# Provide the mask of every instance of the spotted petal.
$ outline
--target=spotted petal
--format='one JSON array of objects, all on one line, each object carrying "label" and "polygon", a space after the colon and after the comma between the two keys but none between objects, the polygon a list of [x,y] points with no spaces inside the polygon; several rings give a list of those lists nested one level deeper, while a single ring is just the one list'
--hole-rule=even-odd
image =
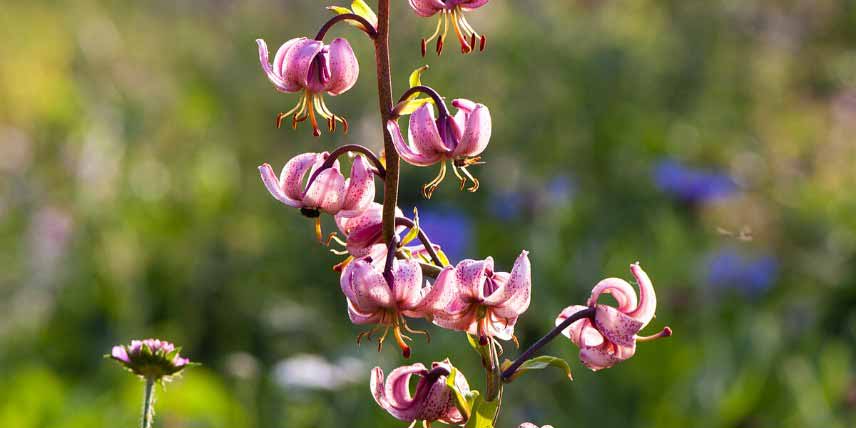
[{"label": "spotted petal", "polygon": [[344,38],[336,38],[329,46],[329,55],[330,79],[327,83],[325,90],[332,95],[338,95],[350,89],[357,81],[359,73],[359,65],[350,44]]},{"label": "spotted petal", "polygon": [[369,168],[363,156],[357,156],[354,160],[351,168],[350,177],[347,183],[347,189],[344,201],[340,215],[350,217],[358,215],[367,209],[374,199],[375,195],[374,174]]},{"label": "spotted petal", "polygon": [[637,308],[632,312],[629,315],[637,320],[642,324],[640,329],[645,327],[653,318],[656,310],[657,301],[652,282],[647,274],[638,263],[631,265],[631,271],[635,277],[639,287],[639,302]]},{"label": "spotted petal", "polygon": [[482,153],[487,146],[491,136],[492,125],[490,113],[487,107],[481,104],[477,104],[471,113],[467,116],[463,134],[458,145],[455,149],[453,155],[455,157],[472,157],[477,156]]},{"label": "spotted petal", "polygon": [[442,160],[442,156],[436,152],[423,153],[414,148],[404,140],[399,125],[396,120],[390,120],[387,124],[387,129],[401,158],[412,165],[417,166],[430,166]]},{"label": "spotted petal", "polygon": [[301,207],[302,203],[298,200],[292,199],[283,191],[283,187],[273,171],[272,167],[266,163],[259,166],[259,170],[262,181],[269,192],[274,198],[287,205],[297,208]]},{"label": "spotted petal", "polygon": [[319,209],[330,214],[336,214],[342,207],[345,197],[345,180],[341,173],[337,167],[331,167],[321,172],[306,190],[303,200],[305,206]]},{"label": "spotted petal", "polygon": [[420,107],[410,116],[409,125],[409,137],[411,145],[415,147],[418,152],[428,154],[434,153],[443,154],[449,152],[452,148],[446,147],[440,135],[437,122],[434,116],[433,104],[427,103]]},{"label": "spotted petal", "polygon": [[409,389],[409,380],[412,375],[427,372],[425,366],[420,363],[397,368],[390,373],[389,379],[384,383],[384,373],[378,366],[371,371],[370,386],[374,398],[378,405],[386,410],[397,419],[408,422],[415,420],[420,408],[411,395]]},{"label": "spotted petal", "polygon": [[446,8],[445,3],[441,0],[408,0],[411,7],[416,13],[418,15],[422,17],[429,17]]},{"label": "spotted petal", "polygon": [[275,57],[273,67],[271,65],[269,61],[269,55],[267,45],[263,39],[256,39],[259,52],[259,59],[263,70],[272,84],[274,85],[277,90],[284,92],[295,92],[301,88],[292,82],[287,82],[283,79],[282,72],[282,62],[286,52],[291,48],[298,39],[291,39],[279,48]]},{"label": "spotted petal", "polygon": [[629,316],[610,306],[604,305],[597,305],[595,312],[594,323],[597,329],[607,340],[623,346],[632,346],[635,342],[635,334],[643,327],[641,322]]},{"label": "spotted petal", "polygon": [[596,305],[600,295],[604,293],[611,294],[615,299],[618,304],[618,310],[625,313],[629,313],[637,307],[637,298],[636,293],[632,286],[622,279],[616,278],[609,278],[599,281],[592,291],[591,296],[587,303],[590,307]]},{"label": "spotted petal", "polygon": [[393,307],[393,297],[388,285],[382,274],[369,263],[363,260],[356,260],[348,265],[343,271],[340,280],[341,289],[350,302],[354,305],[354,309],[363,314],[370,314],[379,310]]},{"label": "spotted petal", "polygon": [[288,51],[285,55],[283,60],[284,64],[283,79],[286,85],[298,85],[304,88],[309,88],[309,74],[312,63],[316,56],[322,52],[323,48],[323,42],[305,38],[300,38]]},{"label": "spotted petal", "polygon": [[531,297],[531,267],[527,251],[522,251],[515,262],[509,277],[507,281],[502,284],[491,294],[485,298],[485,304],[489,306],[496,306],[491,310],[500,317],[511,318],[516,318],[528,309]]}]

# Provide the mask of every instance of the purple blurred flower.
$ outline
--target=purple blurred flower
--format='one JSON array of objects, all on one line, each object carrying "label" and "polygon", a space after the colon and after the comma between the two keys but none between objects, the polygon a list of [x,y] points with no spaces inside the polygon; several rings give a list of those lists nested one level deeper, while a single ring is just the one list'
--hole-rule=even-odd
[{"label": "purple blurred flower", "polygon": [[187,366],[192,364],[188,358],[181,357],[179,353],[181,349],[169,342],[156,339],[145,339],[143,340],[133,340],[130,345],[122,345],[114,346],[109,357],[117,361],[133,373],[149,380],[158,381],[169,381],[172,376],[178,373]]},{"label": "purple blurred flower", "polygon": [[707,282],[718,289],[731,289],[739,291],[748,296],[757,296],[767,291],[773,284],[778,277],[779,263],[773,256],[767,255],[756,257],[748,257],[729,247],[718,250],[707,257],[705,264],[705,272]]},{"label": "purple blurred flower", "polygon": [[702,203],[724,198],[730,196],[738,191],[738,186],[727,174],[688,167],[673,159],[666,159],[659,162],[653,170],[653,178],[656,188],[684,202],[691,203]]},{"label": "purple blurred flower", "polygon": [[443,250],[451,260],[460,260],[464,258],[468,249],[472,236],[472,221],[463,211],[452,208],[430,209],[419,209],[420,226],[435,244],[442,246]]}]

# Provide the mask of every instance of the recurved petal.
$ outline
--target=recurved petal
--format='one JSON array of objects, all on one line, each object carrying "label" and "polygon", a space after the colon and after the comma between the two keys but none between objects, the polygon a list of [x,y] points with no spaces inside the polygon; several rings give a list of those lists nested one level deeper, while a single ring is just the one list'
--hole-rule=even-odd
[{"label": "recurved petal", "polygon": [[[420,406],[420,412],[416,415],[417,420],[435,421],[443,419],[449,414],[450,407],[454,409],[452,392],[445,384],[445,377],[441,376],[438,380],[428,385],[417,385],[417,397],[418,395],[420,386],[428,390]],[[420,382],[420,384],[424,382],[424,377]]]},{"label": "recurved petal", "polygon": [[426,103],[411,114],[409,122],[409,136],[411,144],[415,147],[418,152],[426,154],[433,154],[431,153],[443,154],[447,153],[452,149],[445,146],[439,132],[437,121],[435,120],[433,107],[431,103]]},{"label": "recurved petal", "polygon": [[514,332],[514,327],[518,317],[513,317],[509,318],[498,316],[492,310],[488,310],[488,318],[486,319],[487,333],[491,336],[501,340],[511,340]]},{"label": "recurved petal", "polygon": [[[573,343],[579,347],[586,346],[594,346],[604,341],[598,332],[591,326],[591,322],[587,317],[574,322],[568,327],[563,330],[562,334],[570,339]],[[556,320],[554,325],[558,326],[574,314],[583,310],[588,309],[588,307],[579,305],[573,305],[567,307],[561,311]],[[593,330],[597,337],[590,337],[588,341],[583,339],[592,334],[589,330]]]},{"label": "recurved petal", "polygon": [[426,372],[425,366],[420,363],[397,368],[390,373],[389,377],[385,383],[382,370],[378,367],[374,368],[371,375],[370,384],[373,396],[378,404],[387,411],[394,417],[400,420],[410,422],[414,420],[420,409],[418,405],[410,394],[409,387],[409,380],[412,375]]},{"label": "recurved petal", "polygon": [[408,311],[416,308],[420,300],[422,290],[423,278],[421,269],[418,262],[414,260],[395,261],[393,268],[393,295],[399,309]]},{"label": "recurved petal", "polygon": [[492,257],[488,257],[483,260],[478,260],[466,259],[459,262],[456,267],[456,278],[460,287],[460,294],[467,297],[476,298],[480,300],[484,300],[484,285],[487,273],[493,271],[494,265]]},{"label": "recurved petal", "polygon": [[302,201],[304,192],[303,179],[305,174],[322,156],[317,153],[305,153],[296,156],[289,160],[284,167],[280,175],[280,181],[283,192],[289,198],[296,201]]},{"label": "recurved petal", "polygon": [[260,63],[265,73],[272,84],[279,90],[289,92],[288,87],[278,74],[274,72],[269,61],[269,54],[266,42],[262,39],[255,39],[258,46],[259,56]]},{"label": "recurved petal", "polygon": [[582,363],[591,370],[596,371],[611,367],[620,362],[628,359],[635,354],[635,345],[630,347],[624,347],[605,341],[602,345],[593,347],[587,347],[581,348],[579,356]]},{"label": "recurved petal", "polygon": [[488,3],[490,0],[465,0],[459,4],[464,11],[468,11],[476,9]]},{"label": "recurved petal", "polygon": [[639,303],[635,310],[629,314],[632,317],[641,323],[640,329],[645,327],[653,318],[655,314],[657,302],[655,293],[652,282],[647,274],[637,262],[630,266],[632,272],[639,286]]},{"label": "recurved petal", "polygon": [[344,201],[340,215],[353,217],[358,215],[367,210],[374,199],[375,195],[374,174],[369,168],[365,159],[363,156],[357,156],[354,160],[351,170]]},{"label": "recurved petal", "polygon": [[499,316],[508,318],[517,317],[528,309],[531,297],[531,267],[528,255],[528,251],[523,250],[517,258],[507,281],[491,294],[485,298],[485,304],[489,306],[494,306],[493,311]]},{"label": "recurved petal", "polygon": [[408,0],[411,7],[416,13],[418,15],[424,17],[429,17],[435,14],[439,11],[445,9],[445,4],[440,0]]},{"label": "recurved petal", "polygon": [[604,293],[611,294],[615,299],[618,304],[618,310],[625,313],[629,313],[637,307],[637,298],[636,293],[632,286],[622,279],[616,278],[609,278],[599,281],[592,290],[592,294],[587,303],[590,307],[596,305],[600,295]]},{"label": "recurved petal", "polygon": [[329,46],[330,79],[327,83],[326,91],[332,95],[338,95],[348,90],[356,83],[359,73],[359,66],[354,53],[349,43],[344,38],[336,38]]},{"label": "recurved petal", "polygon": [[294,44],[285,54],[283,60],[284,64],[283,79],[287,85],[297,85],[304,88],[309,87],[309,72],[312,62],[315,58],[323,49],[323,42],[305,38],[299,38]]},{"label": "recurved petal", "polygon": [[492,125],[490,113],[487,107],[481,104],[477,104],[467,119],[463,134],[458,145],[453,154],[454,157],[470,157],[477,156],[482,153],[487,146],[491,136]]},{"label": "recurved petal", "polygon": [[362,312],[354,306],[354,305],[348,298],[347,301],[348,312],[349,318],[353,324],[357,325],[376,324],[380,323],[382,321],[383,313],[382,311],[378,311],[366,313]]},{"label": "recurved petal", "polygon": [[595,313],[594,322],[595,326],[598,330],[607,340],[623,346],[632,346],[635,342],[634,336],[642,328],[642,323],[631,317],[610,306],[604,305],[597,305]]},{"label": "recurved petal", "polygon": [[427,153],[423,153],[410,146],[404,139],[399,126],[396,120],[390,120],[387,124],[387,129],[401,158],[412,165],[417,166],[430,166],[442,160],[442,156],[435,152]]},{"label": "recurved petal", "polygon": [[331,167],[321,172],[307,189],[303,197],[304,206],[317,208],[330,214],[336,214],[342,207],[345,197],[345,180],[341,173],[337,167]]},{"label": "recurved petal", "polygon": [[446,310],[438,311],[434,313],[432,322],[436,325],[443,328],[459,331],[464,331],[473,334],[477,334],[477,324],[478,320],[476,312],[471,305],[465,305],[464,309],[451,313]]},{"label": "recurved petal", "polygon": [[369,314],[383,308],[391,308],[393,304],[392,295],[388,285],[382,274],[378,271],[368,262],[364,260],[354,260],[344,269],[340,278],[340,285],[343,292],[359,313]]},{"label": "recurved petal", "polygon": [[433,284],[423,289],[423,295],[417,309],[424,316],[430,316],[446,308],[451,301],[455,298],[458,286],[455,274],[455,269],[451,266],[446,266],[438,275]]},{"label": "recurved petal", "polygon": [[274,198],[287,205],[298,208],[302,206],[301,202],[299,200],[295,200],[289,197],[284,191],[272,168],[269,164],[266,163],[259,166],[259,170],[262,181],[269,192]]}]

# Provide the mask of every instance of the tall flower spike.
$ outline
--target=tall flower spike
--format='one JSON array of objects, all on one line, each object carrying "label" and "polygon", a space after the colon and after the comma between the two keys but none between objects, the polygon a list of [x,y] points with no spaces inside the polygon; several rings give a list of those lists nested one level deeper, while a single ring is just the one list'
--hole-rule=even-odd
[{"label": "tall flower spike", "polygon": [[[593,288],[591,297],[588,301],[588,307],[595,308],[595,315],[593,320],[586,318],[577,321],[561,332],[580,348],[580,358],[584,365],[594,371],[610,367],[633,356],[635,352],[637,342],[644,342],[671,335],[671,330],[668,326],[655,335],[644,337],[636,335],[653,319],[656,308],[656,297],[651,280],[638,263],[629,266],[639,286],[638,302],[636,293],[631,285],[619,278],[608,278],[601,281]],[[562,311],[556,321],[557,325],[573,314],[587,308],[583,306],[569,306]],[[597,303],[600,295],[606,293],[615,297],[618,306],[614,307]]]},{"label": "tall flower spike", "polygon": [[433,107],[429,102],[419,108],[410,116],[408,133],[409,143],[404,140],[397,120],[390,120],[387,124],[387,128],[402,159],[415,166],[429,166],[437,163],[441,164],[439,174],[430,182],[423,186],[423,194],[426,198],[430,197],[445,177],[447,160],[451,162],[451,168],[461,183],[461,190],[465,187],[468,180],[472,181],[472,186],[467,189],[473,193],[479,188],[479,181],[470,174],[467,168],[472,165],[481,164],[479,156],[487,146],[490,139],[492,126],[490,113],[487,107],[466,99],[456,99],[451,103],[459,110],[454,116],[450,116],[445,107],[441,105],[439,115],[435,120]]},{"label": "tall flower spike", "polygon": [[[404,339],[410,339],[401,330],[417,333],[408,327],[404,317],[419,318],[426,316],[428,308],[446,304],[450,298],[445,289],[431,286],[423,287],[424,282],[420,265],[417,261],[393,259],[390,280],[385,278],[382,267],[368,257],[353,261],[344,268],[340,280],[341,288],[347,299],[349,317],[353,323],[358,325],[377,324],[367,333],[369,340],[374,332],[381,329],[384,331],[377,346],[381,348],[391,328],[394,337],[404,356],[409,357],[411,351]],[[452,268],[448,267],[439,274],[436,283],[451,274]],[[359,342],[366,333],[362,333],[358,338]]]},{"label": "tall flower spike", "polygon": [[169,342],[156,339],[145,339],[143,340],[133,340],[130,345],[118,345],[113,347],[109,356],[133,373],[149,381],[155,382],[162,381],[168,381],[190,364],[190,360],[179,355],[180,349]]},{"label": "tall flower spike", "polygon": [[492,337],[503,340],[509,340],[513,338],[514,327],[518,317],[528,309],[531,296],[531,269],[527,251],[523,251],[514,263],[511,273],[501,272],[494,272],[494,264],[491,256],[484,260],[462,260],[454,269],[454,274],[444,278],[438,277],[434,288],[454,290],[452,299],[446,306],[435,311],[433,319],[434,323],[442,327],[467,332],[480,337],[482,341]]},{"label": "tall flower spike", "polygon": [[[374,176],[365,159],[361,155],[354,158],[350,173],[350,178],[346,180],[341,173],[338,160],[329,168],[322,171],[315,176],[315,171],[322,165],[329,155],[326,151],[322,153],[306,153],[295,156],[285,164],[279,177],[275,175],[272,167],[266,163],[259,167],[261,179],[272,196],[284,204],[298,209],[307,217],[316,219],[316,232],[318,240],[322,240],[320,228],[320,213],[325,212],[329,214],[350,217],[358,216],[370,206],[375,196]],[[307,175],[313,179],[309,182]]]},{"label": "tall flower spike", "polygon": [[347,40],[340,38],[334,39],[328,46],[321,41],[302,37],[289,40],[280,47],[275,55],[273,65],[269,61],[268,47],[263,39],[257,39],[261,66],[271,82],[278,91],[288,93],[301,93],[297,105],[286,113],[280,113],[277,117],[277,128],[281,125],[282,120],[291,115],[292,127],[296,129],[298,123],[309,119],[315,136],[321,136],[316,114],[327,120],[328,131],[334,132],[338,121],[344,126],[344,132],[348,132],[348,123],[343,117],[333,114],[326,105],[323,96],[324,91],[332,96],[342,94],[354,85],[359,75],[359,66],[353,51]]},{"label": "tall flower spike", "polygon": [[[380,367],[376,367],[371,371],[370,387],[375,401],[395,418],[407,422],[424,421],[428,423],[436,421],[452,425],[462,425],[467,419],[457,407],[453,393],[445,382],[453,367],[447,359],[441,362],[434,362],[430,371],[421,363],[395,368],[384,383],[384,373]],[[465,394],[470,392],[468,383],[462,372],[458,371],[455,376],[455,384],[458,390]],[[410,378],[415,375],[420,377],[416,386],[415,394],[411,394]]]},{"label": "tall flower spike", "polygon": [[461,46],[461,51],[465,54],[474,51],[478,42],[478,50],[484,50],[486,42],[486,37],[477,33],[465,18],[464,13],[478,8],[488,3],[488,0],[409,0],[409,4],[416,14],[422,17],[430,17],[438,13],[440,14],[435,31],[431,36],[421,41],[421,54],[425,56],[428,44],[436,38],[436,52],[440,56],[451,23]]}]

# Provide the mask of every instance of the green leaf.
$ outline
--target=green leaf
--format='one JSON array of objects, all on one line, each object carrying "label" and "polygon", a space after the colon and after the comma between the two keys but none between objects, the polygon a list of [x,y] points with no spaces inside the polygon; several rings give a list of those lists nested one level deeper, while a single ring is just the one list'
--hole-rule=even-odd
[{"label": "green leaf", "polygon": [[481,356],[483,366],[484,364],[486,367],[489,361],[490,361],[489,350],[487,346],[481,346],[476,338],[468,333],[465,333],[467,337],[469,345]]},{"label": "green leaf", "polygon": [[416,94],[412,94],[408,99],[401,102],[396,108],[400,116],[411,114],[416,110],[424,105],[428,103],[433,103],[433,100],[430,98],[410,98],[416,96]]},{"label": "green leaf", "polygon": [[429,69],[428,64],[423,66],[416,69],[410,74],[409,79],[409,84],[411,88],[417,86],[421,86],[421,74],[425,71]]},{"label": "green leaf", "polygon": [[[560,358],[551,356],[541,356],[525,361],[507,381],[509,382],[514,380],[526,372],[533,370],[540,370],[550,367],[554,367],[562,370],[569,380],[573,381],[572,373],[570,367],[566,361]],[[511,361],[505,360],[502,365],[503,370],[507,369],[507,367],[511,365]]]},{"label": "green leaf", "polygon": [[413,220],[414,226],[410,228],[408,233],[402,240],[400,245],[405,246],[411,242],[418,237],[419,230],[419,223],[418,212],[416,208],[414,208],[414,218]]},{"label": "green leaf", "polygon": [[327,9],[339,15],[352,13],[353,12],[349,9],[343,7],[337,6],[328,6]]},{"label": "green leaf", "polygon": [[470,391],[469,393],[465,393],[460,390],[455,382],[455,379],[458,372],[456,368],[453,367],[446,379],[446,386],[453,392],[456,402],[457,407],[465,417],[469,418],[472,412],[472,407],[479,394],[478,391]]},{"label": "green leaf", "polygon": [[493,421],[496,415],[500,402],[499,400],[485,401],[481,396],[477,396],[473,404],[472,413],[465,426],[465,428],[494,428]]},{"label": "green leaf", "polygon": [[351,5],[353,12],[357,15],[362,17],[374,26],[377,26],[377,16],[369,6],[362,0],[354,0]]}]

